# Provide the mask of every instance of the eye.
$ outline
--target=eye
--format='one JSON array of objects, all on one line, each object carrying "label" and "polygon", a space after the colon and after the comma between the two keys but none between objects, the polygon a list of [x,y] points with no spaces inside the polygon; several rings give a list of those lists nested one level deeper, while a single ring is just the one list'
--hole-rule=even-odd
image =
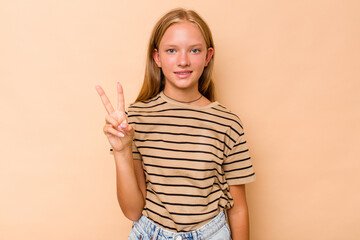
[{"label": "eye", "polygon": [[194,53],[199,53],[200,51],[200,49],[192,49],[191,51]]},{"label": "eye", "polygon": [[175,51],[175,49],[169,49],[165,51],[169,53],[174,53]]}]

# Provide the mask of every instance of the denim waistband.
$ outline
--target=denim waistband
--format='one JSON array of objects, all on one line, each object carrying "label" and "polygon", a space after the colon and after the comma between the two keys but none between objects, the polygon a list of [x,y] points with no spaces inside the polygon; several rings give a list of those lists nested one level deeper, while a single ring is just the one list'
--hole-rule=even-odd
[{"label": "denim waistband", "polygon": [[152,221],[143,214],[137,222],[149,236],[153,236],[152,239],[154,240],[158,239],[174,239],[172,240],[182,239],[195,240],[206,239],[211,236],[223,227],[227,222],[226,215],[224,210],[223,210],[207,223],[203,226],[195,230],[186,232],[180,232],[178,233],[169,231],[159,226]]}]

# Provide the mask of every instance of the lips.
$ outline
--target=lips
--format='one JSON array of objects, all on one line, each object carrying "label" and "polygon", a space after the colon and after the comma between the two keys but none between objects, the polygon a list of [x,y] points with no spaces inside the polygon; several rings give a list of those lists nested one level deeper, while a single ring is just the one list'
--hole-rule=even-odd
[{"label": "lips", "polygon": [[193,71],[188,70],[184,70],[182,71],[178,71],[174,72],[177,74],[181,74],[190,73]]},{"label": "lips", "polygon": [[182,71],[178,71],[174,72],[177,77],[180,78],[186,78],[190,76],[192,72],[193,71],[188,70],[184,70]]}]

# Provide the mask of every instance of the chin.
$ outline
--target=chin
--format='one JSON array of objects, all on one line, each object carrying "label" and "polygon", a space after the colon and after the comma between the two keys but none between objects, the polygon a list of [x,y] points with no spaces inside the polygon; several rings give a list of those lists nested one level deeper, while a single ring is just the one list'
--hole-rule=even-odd
[{"label": "chin", "polygon": [[179,89],[185,90],[190,89],[196,87],[197,87],[197,85],[193,83],[189,84],[174,84],[173,86]]},{"label": "chin", "polygon": [[197,82],[191,81],[193,80],[183,79],[178,79],[170,81],[169,80],[169,84],[176,88],[183,89],[188,89],[193,87],[197,85]]}]

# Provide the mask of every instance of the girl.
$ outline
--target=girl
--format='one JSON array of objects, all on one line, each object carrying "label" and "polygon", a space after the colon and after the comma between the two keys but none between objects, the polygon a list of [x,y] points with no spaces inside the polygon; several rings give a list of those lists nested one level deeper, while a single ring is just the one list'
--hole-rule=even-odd
[{"label": "girl", "polygon": [[240,239],[249,239],[249,223],[244,184],[254,181],[255,177],[241,121],[236,115],[214,100],[214,86],[211,76],[214,59],[214,46],[211,33],[207,25],[195,11],[182,9],[174,9],[162,17],[155,26],[150,39],[144,82],[136,102],[130,105],[125,114],[123,89],[119,82],[117,85],[118,99],[116,110],[111,104],[101,87],[96,88],[108,113],[103,131],[111,144],[115,160],[117,177],[117,195],[120,206],[125,216],[135,222],[128,239],[158,240],[205,239],[213,240]]}]

